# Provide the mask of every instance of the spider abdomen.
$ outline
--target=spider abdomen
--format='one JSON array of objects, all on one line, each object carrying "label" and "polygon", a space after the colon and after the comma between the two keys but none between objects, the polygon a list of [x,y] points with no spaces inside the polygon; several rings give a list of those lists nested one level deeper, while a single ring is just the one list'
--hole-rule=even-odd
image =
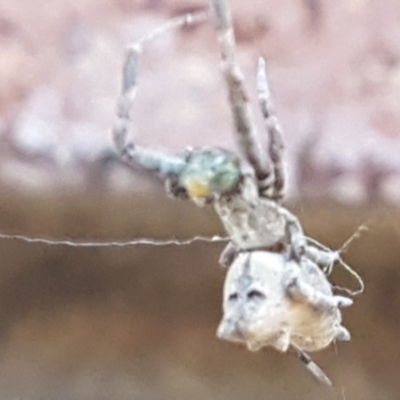
[{"label": "spider abdomen", "polygon": [[223,317],[218,330],[219,337],[227,340],[245,343],[250,350],[255,351],[265,346],[271,346],[284,353],[292,346],[305,351],[316,351],[325,348],[334,340],[350,340],[350,334],[341,324],[341,313],[339,307],[343,305],[351,305],[351,300],[346,304],[345,298],[334,295],[324,274],[315,264],[315,272],[310,266],[314,263],[304,261],[310,265],[306,267],[293,260],[287,260],[285,256],[281,254],[263,251],[240,253],[228,271],[224,289]]}]

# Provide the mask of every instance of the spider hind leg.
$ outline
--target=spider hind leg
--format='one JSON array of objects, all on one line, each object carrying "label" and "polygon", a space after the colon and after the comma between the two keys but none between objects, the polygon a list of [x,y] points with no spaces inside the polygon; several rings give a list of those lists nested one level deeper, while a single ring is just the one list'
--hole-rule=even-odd
[{"label": "spider hind leg", "polygon": [[332,382],[322,369],[312,359],[309,355],[297,347],[291,344],[290,349],[291,353],[294,353],[303,364],[310,373],[320,382],[328,386],[332,386]]}]

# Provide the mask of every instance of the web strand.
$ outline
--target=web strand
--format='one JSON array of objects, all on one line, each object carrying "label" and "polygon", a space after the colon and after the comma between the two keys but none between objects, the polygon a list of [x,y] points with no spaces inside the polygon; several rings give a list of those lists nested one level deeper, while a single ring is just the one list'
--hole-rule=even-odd
[{"label": "web strand", "polygon": [[12,240],[34,244],[43,244],[51,246],[58,246],[81,247],[91,248],[98,247],[118,247],[143,246],[156,246],[160,247],[179,246],[185,246],[190,245],[196,242],[215,243],[227,242],[230,239],[219,236],[208,237],[204,236],[198,236],[188,239],[172,239],[160,240],[144,238],[137,239],[129,241],[85,241],[68,239],[64,240],[51,239],[42,237],[30,237],[22,235],[13,235],[0,233],[0,239]]}]

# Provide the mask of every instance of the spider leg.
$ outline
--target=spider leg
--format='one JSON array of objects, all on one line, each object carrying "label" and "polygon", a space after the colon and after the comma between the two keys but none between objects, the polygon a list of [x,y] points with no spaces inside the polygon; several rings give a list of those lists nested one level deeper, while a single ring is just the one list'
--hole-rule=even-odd
[{"label": "spider leg", "polygon": [[314,239],[307,237],[307,242],[313,243],[313,245],[308,245],[305,250],[307,257],[322,267],[326,275],[330,275],[336,262],[340,265],[357,280],[359,287],[357,290],[353,290],[343,287],[334,285],[333,288],[337,290],[341,290],[347,292],[350,296],[355,296],[362,293],[365,289],[364,281],[358,273],[346,263],[345,263],[341,257],[343,250],[354,237],[354,235],[358,235],[360,228],[365,229],[362,225],[357,231],[345,244],[340,250],[334,251],[323,245]]},{"label": "spider leg", "polygon": [[274,113],[270,90],[267,77],[265,58],[260,57],[258,64],[257,83],[259,104],[264,118],[267,132],[269,139],[269,144],[268,151],[270,160],[272,164],[271,169],[270,179],[264,181],[262,187],[260,187],[260,193],[266,197],[279,201],[283,198],[286,178],[284,165],[282,156],[284,148],[284,144],[282,136],[282,129],[277,118]]},{"label": "spider leg", "polygon": [[311,245],[307,245],[305,248],[305,253],[306,257],[322,268],[324,272],[328,275],[330,274],[334,264],[340,260],[340,255],[339,251],[337,251],[326,249],[328,250],[321,249]]},{"label": "spider leg", "polygon": [[243,75],[236,61],[235,48],[235,40],[232,22],[232,17],[229,4],[229,0],[211,0],[214,16],[222,63],[222,69],[224,77],[228,90],[228,95],[231,111],[233,116],[236,139],[241,150],[254,170],[257,180],[262,181],[268,179],[272,172],[264,155],[260,144],[258,140],[253,116],[251,112],[249,97],[245,88]]},{"label": "spider leg", "polygon": [[291,353],[294,353],[312,375],[320,382],[328,386],[332,386],[332,382],[321,368],[314,362],[310,356],[296,346],[291,344],[289,349]]},{"label": "spider leg", "polygon": [[340,260],[340,252],[327,249],[322,249],[307,243],[309,238],[305,237],[304,233],[299,220],[296,216],[287,210],[282,208],[282,212],[284,213],[286,220],[286,239],[290,247],[290,256],[300,263],[301,257],[304,256],[322,268],[327,275],[329,275],[332,268],[335,263]]},{"label": "spider leg", "polygon": [[232,242],[229,242],[224,249],[221,254],[219,260],[219,264],[225,268],[229,268],[240,251],[234,246]]},{"label": "spider leg", "polygon": [[310,306],[323,312],[329,312],[333,309],[339,307],[347,307],[353,304],[353,301],[347,297],[341,296],[326,295],[309,284],[301,280],[301,278],[297,272],[289,271],[284,279],[284,287],[286,292],[292,300],[310,305]]},{"label": "spider leg", "polygon": [[128,140],[128,135],[131,122],[131,109],[136,96],[139,60],[145,44],[151,41],[162,34],[174,28],[178,28],[195,24],[207,19],[207,14],[203,12],[193,14],[189,14],[175,18],[165,24],[127,47],[122,74],[122,84],[121,93],[117,103],[116,112],[116,118],[112,130],[113,141],[116,149],[120,157],[127,163],[140,166],[147,170],[153,171],[159,173],[163,176],[176,175],[181,171],[185,164],[185,161],[183,157],[167,155],[147,148],[138,146],[132,141]]},{"label": "spider leg", "polygon": [[341,341],[350,341],[351,339],[351,335],[349,331],[345,328],[343,326],[339,326],[337,329],[335,337],[336,340]]},{"label": "spider leg", "polygon": [[306,250],[306,241],[303,230],[301,226],[300,222],[296,216],[287,210],[281,207],[281,211],[284,215],[286,220],[286,240],[289,245],[290,253],[290,257],[294,259],[299,262],[301,261],[301,257],[305,254]]}]

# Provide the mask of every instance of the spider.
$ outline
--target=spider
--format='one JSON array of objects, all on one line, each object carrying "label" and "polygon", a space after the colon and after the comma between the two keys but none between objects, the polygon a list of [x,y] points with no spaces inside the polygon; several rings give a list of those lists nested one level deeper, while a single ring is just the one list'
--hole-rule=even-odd
[{"label": "spider", "polygon": [[265,153],[258,138],[241,72],[235,58],[235,41],[229,4],[228,0],[212,0],[211,4],[220,46],[223,73],[228,90],[228,96],[234,122],[234,132],[239,146],[248,165],[242,165],[239,156],[222,148],[188,149],[179,155],[167,155],[148,148],[141,147],[128,140],[129,125],[131,120],[131,110],[136,92],[139,59],[145,44],[169,29],[191,25],[208,19],[208,13],[202,12],[179,17],[134,43],[127,48],[122,77],[122,91],[117,106],[117,116],[113,129],[113,141],[120,158],[129,164],[138,165],[159,175],[165,183],[168,194],[172,197],[191,200],[200,206],[211,204],[218,215],[230,239],[229,243],[221,255],[220,264],[228,267],[240,251],[268,250],[285,251],[299,261],[304,256],[321,266],[330,269],[336,261],[340,261],[340,253],[315,246],[307,239],[297,217],[281,205],[286,181],[286,177],[282,155],[284,147],[280,125],[274,114],[267,77],[264,59],[260,58],[258,65],[257,82],[259,103],[265,123],[269,144]]},{"label": "spider", "polygon": [[364,288],[361,278],[341,260],[340,252],[330,250],[305,235],[298,218],[281,204],[283,198],[286,179],[283,157],[282,131],[273,109],[264,59],[259,58],[257,74],[258,99],[265,123],[269,144],[265,152],[258,138],[242,75],[235,56],[235,43],[229,0],[212,0],[211,4],[220,48],[223,73],[228,91],[228,97],[234,123],[234,133],[239,147],[244,156],[246,164],[235,153],[216,147],[189,149],[178,155],[168,155],[137,145],[128,139],[131,110],[136,94],[139,61],[144,45],[169,29],[191,25],[208,19],[209,15],[203,12],[178,17],[129,46],[126,53],[122,77],[122,90],[117,106],[117,116],[113,129],[113,140],[120,158],[134,166],[138,165],[159,175],[165,183],[168,194],[176,198],[192,200],[198,206],[213,205],[228,235],[229,241],[220,258],[220,263],[228,268],[224,291],[224,316],[217,333],[220,338],[245,343],[252,351],[269,344],[281,351],[293,350],[319,380],[329,384],[329,380],[323,372],[304,352],[319,350],[327,346],[334,340],[350,340],[350,334],[342,325],[339,307],[352,305],[352,301],[345,297],[333,295],[331,286],[322,270],[328,275],[337,260],[359,280],[359,291],[346,290],[352,295],[361,293]]}]

